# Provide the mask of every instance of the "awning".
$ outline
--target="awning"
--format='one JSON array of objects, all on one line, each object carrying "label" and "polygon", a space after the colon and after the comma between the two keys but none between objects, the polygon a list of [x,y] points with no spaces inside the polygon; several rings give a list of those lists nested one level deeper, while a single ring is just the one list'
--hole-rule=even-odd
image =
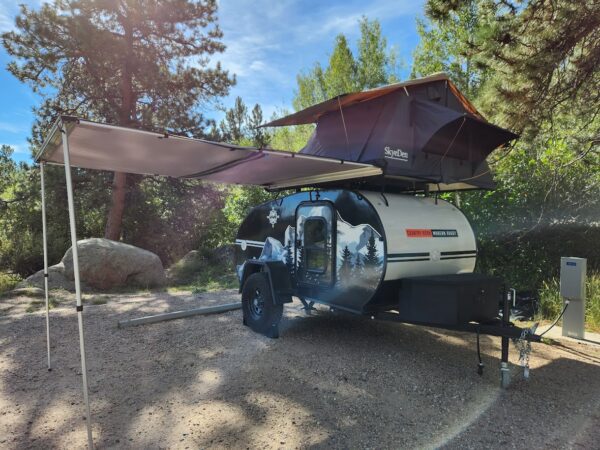
[{"label": "awning", "polygon": [[374,176],[382,173],[380,168],[373,165],[347,161],[339,159],[274,150],[239,146],[125,127],[104,124],[63,116],[58,120],[36,158],[37,161],[59,164],[64,164],[62,145],[59,127],[64,126],[68,135],[70,162],[71,166],[80,168],[167,176],[181,178],[201,178],[209,181],[222,183],[261,186],[272,189],[294,187],[326,182]]}]

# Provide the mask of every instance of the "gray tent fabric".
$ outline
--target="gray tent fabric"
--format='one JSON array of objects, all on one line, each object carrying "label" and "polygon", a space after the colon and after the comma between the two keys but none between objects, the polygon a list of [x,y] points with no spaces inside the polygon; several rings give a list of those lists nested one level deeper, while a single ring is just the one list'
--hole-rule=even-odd
[{"label": "gray tent fabric", "polygon": [[381,166],[388,180],[403,180],[408,187],[413,180],[456,185],[448,189],[494,188],[494,182],[485,159],[493,150],[516,138],[515,134],[487,122],[464,97],[445,75],[436,76],[340,97],[337,110],[333,99],[299,112],[266,125],[271,126],[299,124],[312,120],[316,121],[316,129],[301,153],[343,159]]},{"label": "gray tent fabric", "polygon": [[366,177],[379,176],[382,172],[381,168],[373,165],[324,157],[222,143],[93,122],[63,115],[56,122],[37,156],[37,161],[55,164],[64,164],[63,142],[60,130],[64,128],[69,140],[70,164],[74,167],[99,170],[118,171],[137,174],[160,175],[181,178],[201,178],[208,181],[221,183],[262,186],[268,189],[277,189]]}]

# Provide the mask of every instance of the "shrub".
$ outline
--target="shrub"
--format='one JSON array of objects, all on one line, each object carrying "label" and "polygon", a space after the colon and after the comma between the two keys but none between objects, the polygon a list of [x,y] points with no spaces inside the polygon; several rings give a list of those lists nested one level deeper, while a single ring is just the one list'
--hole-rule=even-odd
[{"label": "shrub", "polygon": [[12,290],[22,279],[17,275],[12,273],[0,272],[0,294]]},{"label": "shrub", "polygon": [[[543,282],[539,290],[540,306],[539,315],[541,319],[553,320],[559,315],[563,307],[562,299],[560,295],[560,283],[558,278],[553,278]],[[589,273],[586,285],[586,329],[600,330],[600,273]]]}]

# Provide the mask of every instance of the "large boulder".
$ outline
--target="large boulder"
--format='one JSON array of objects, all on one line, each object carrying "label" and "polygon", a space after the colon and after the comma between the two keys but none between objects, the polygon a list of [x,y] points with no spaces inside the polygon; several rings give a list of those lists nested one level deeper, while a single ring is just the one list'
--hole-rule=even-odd
[{"label": "large boulder", "polygon": [[[80,278],[85,285],[100,290],[106,290],[118,287],[128,286],[143,287],[154,287],[163,286],[166,282],[165,272],[158,256],[152,252],[130,245],[106,239],[92,238],[78,241],[78,247]],[[74,277],[73,266],[72,249],[68,249],[60,263],[49,268],[49,284],[53,287],[63,287],[72,291]],[[43,287],[43,275],[41,271],[26,279],[22,284],[29,286]]]}]

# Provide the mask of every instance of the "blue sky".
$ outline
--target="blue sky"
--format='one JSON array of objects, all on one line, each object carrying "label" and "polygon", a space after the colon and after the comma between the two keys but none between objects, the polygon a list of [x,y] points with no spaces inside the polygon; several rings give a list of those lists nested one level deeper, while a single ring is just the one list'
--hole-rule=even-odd
[{"label": "blue sky", "polygon": [[[396,48],[404,64],[401,75],[407,77],[412,52],[418,41],[415,20],[423,11],[423,0],[375,0],[366,2],[362,0],[303,1],[295,0],[219,0],[219,22],[222,29],[227,50],[218,57],[224,68],[237,75],[237,85],[232,89],[229,97],[222,101],[225,106],[231,105],[236,96],[241,96],[248,105],[260,104],[267,119],[276,109],[290,106],[294,93],[297,73],[311,67],[317,61],[325,63],[330,55],[335,35],[343,32],[354,46],[359,35],[358,21],[363,15],[380,21],[384,35],[388,40],[388,45]],[[28,87],[20,83],[5,70],[9,59],[4,50],[0,47],[0,92],[3,107],[0,111],[0,144],[9,144],[15,148],[15,160],[30,160],[27,139],[33,119],[31,108],[39,101]],[[0,33],[12,29],[19,2],[36,7],[45,0],[0,0]],[[219,118],[221,114],[215,111],[206,111],[207,115]]]}]

